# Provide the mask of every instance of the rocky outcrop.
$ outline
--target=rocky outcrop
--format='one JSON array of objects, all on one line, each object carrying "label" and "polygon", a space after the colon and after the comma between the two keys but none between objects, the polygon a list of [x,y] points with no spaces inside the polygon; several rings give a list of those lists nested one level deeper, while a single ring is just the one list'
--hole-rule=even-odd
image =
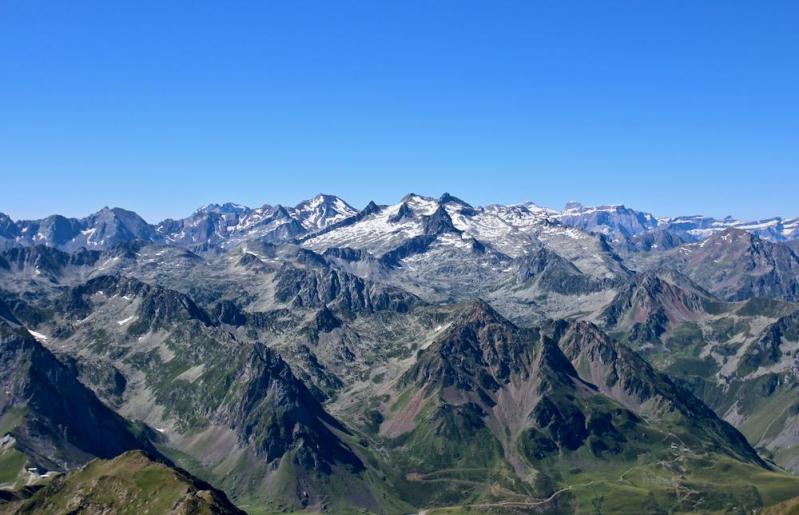
[{"label": "rocky outcrop", "polygon": [[69,289],[55,301],[56,310],[73,320],[83,318],[91,312],[91,296],[95,294],[135,298],[139,300],[136,320],[128,326],[128,333],[133,334],[141,334],[150,330],[154,331],[181,322],[195,320],[204,325],[210,325],[211,321],[207,313],[202,309],[188,296],[179,292],[159,286],[148,284],[134,278],[114,275],[106,275],[96,277],[79,286]]},{"label": "rocky outcrop", "polygon": [[445,233],[450,233],[459,234],[462,232],[454,226],[451,218],[443,206],[439,205],[434,212],[430,215],[423,217],[423,231],[425,235],[432,236],[436,236]]},{"label": "rocky outcrop", "polygon": [[54,278],[59,278],[67,267],[82,267],[95,265],[101,256],[101,252],[82,249],[73,253],[63,252],[53,247],[42,245],[26,247],[14,247],[2,253],[2,261],[8,270],[16,272],[29,271],[35,274],[42,274]]},{"label": "rocky outcrop", "polygon": [[681,286],[668,281],[653,271],[636,275],[632,280],[621,285],[610,304],[603,309],[599,317],[607,326],[629,331],[633,341],[655,341],[668,330],[686,322],[698,320],[714,298],[699,288],[691,285],[689,279],[684,279]]},{"label": "rocky outcrop", "polygon": [[583,273],[572,263],[551,250],[541,247],[516,259],[514,263],[516,268],[516,284],[523,284],[528,283],[543,291],[550,291],[566,295],[583,294],[603,290],[613,286],[613,281],[598,279]]},{"label": "rocky outcrop", "polygon": [[370,282],[354,275],[327,267],[302,269],[286,266],[277,275],[275,280],[276,290],[275,296],[278,301],[292,304],[293,306],[317,308],[330,304],[339,309],[354,311],[387,311],[406,312],[419,301],[416,297],[399,289]]},{"label": "rocky outcrop", "polygon": [[784,351],[784,345],[788,342],[799,342],[799,310],[782,317],[775,322],[766,327],[761,335],[745,351],[738,374],[743,375],[760,367],[766,367],[777,364],[783,359]]}]

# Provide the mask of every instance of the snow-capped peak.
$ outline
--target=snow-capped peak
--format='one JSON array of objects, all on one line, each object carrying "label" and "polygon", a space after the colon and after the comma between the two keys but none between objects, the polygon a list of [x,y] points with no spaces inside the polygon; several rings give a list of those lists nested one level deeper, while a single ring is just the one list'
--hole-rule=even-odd
[{"label": "snow-capped peak", "polygon": [[308,230],[317,230],[322,229],[355,215],[359,212],[343,200],[337,196],[324,194],[320,194],[308,200],[301,202],[294,207],[292,215]]}]

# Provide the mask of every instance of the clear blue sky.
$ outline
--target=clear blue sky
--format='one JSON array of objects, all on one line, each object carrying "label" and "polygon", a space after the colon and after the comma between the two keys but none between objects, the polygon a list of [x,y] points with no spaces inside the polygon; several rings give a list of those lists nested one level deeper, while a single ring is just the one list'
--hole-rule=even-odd
[{"label": "clear blue sky", "polygon": [[476,204],[530,200],[558,209],[571,198],[586,203],[623,203],[659,214],[702,213],[750,218],[799,214],[799,1],[468,1],[176,1],[0,0],[0,210],[18,219],[54,213],[83,216],[105,205],[133,208],[151,221],[185,215],[206,202],[293,203],[321,191],[338,194],[360,208],[370,199],[391,203],[409,191],[437,195],[446,190]]}]

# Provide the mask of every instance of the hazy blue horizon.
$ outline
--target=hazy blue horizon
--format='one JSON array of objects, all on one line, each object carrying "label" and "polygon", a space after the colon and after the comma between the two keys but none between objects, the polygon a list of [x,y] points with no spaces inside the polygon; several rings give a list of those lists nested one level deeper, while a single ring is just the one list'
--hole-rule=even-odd
[{"label": "hazy blue horizon", "polygon": [[370,201],[392,204],[411,191],[436,197],[445,190],[475,205],[529,201],[559,210],[570,199],[589,205],[622,204],[661,216],[700,214],[755,219],[798,216],[799,162],[799,2],[761,2],[512,1],[493,3],[466,1],[236,3],[59,1],[5,1],[0,10],[0,211],[20,220],[56,214],[82,217],[106,205],[134,210],[150,222],[186,216],[202,204],[229,202],[256,207],[265,203],[292,205],[319,192],[335,194],[360,208]]}]

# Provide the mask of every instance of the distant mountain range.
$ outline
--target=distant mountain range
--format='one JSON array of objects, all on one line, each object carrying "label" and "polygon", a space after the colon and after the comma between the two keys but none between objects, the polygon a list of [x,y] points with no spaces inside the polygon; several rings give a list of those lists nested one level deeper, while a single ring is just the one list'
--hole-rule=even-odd
[{"label": "distant mountain range", "polygon": [[[102,249],[127,241],[140,240],[192,247],[225,245],[253,238],[271,241],[288,241],[322,231],[334,226],[351,222],[357,217],[374,210],[395,212],[399,207],[370,205],[361,212],[336,196],[320,194],[293,207],[265,205],[255,209],[232,203],[205,205],[187,217],[179,220],[167,219],[152,226],[134,212],[118,208],[104,208],[96,213],[81,219],[53,215],[40,220],[14,220],[0,212],[0,246],[45,244],[65,250],[74,250],[79,248]],[[703,216],[658,217],[620,205],[586,207],[578,203],[568,203],[563,211],[542,208],[532,203],[507,206],[496,205],[474,208],[449,194],[433,199],[411,194],[405,197],[400,205],[411,199],[431,205],[461,205],[459,213],[464,219],[491,216],[497,222],[521,229],[546,222],[557,222],[565,226],[605,235],[613,241],[628,241],[632,244],[658,239],[663,244],[696,241],[729,228],[741,229],[771,241],[789,241],[799,239],[799,218],[784,219],[779,217],[755,221],[743,221],[728,217],[721,219]]]}]

